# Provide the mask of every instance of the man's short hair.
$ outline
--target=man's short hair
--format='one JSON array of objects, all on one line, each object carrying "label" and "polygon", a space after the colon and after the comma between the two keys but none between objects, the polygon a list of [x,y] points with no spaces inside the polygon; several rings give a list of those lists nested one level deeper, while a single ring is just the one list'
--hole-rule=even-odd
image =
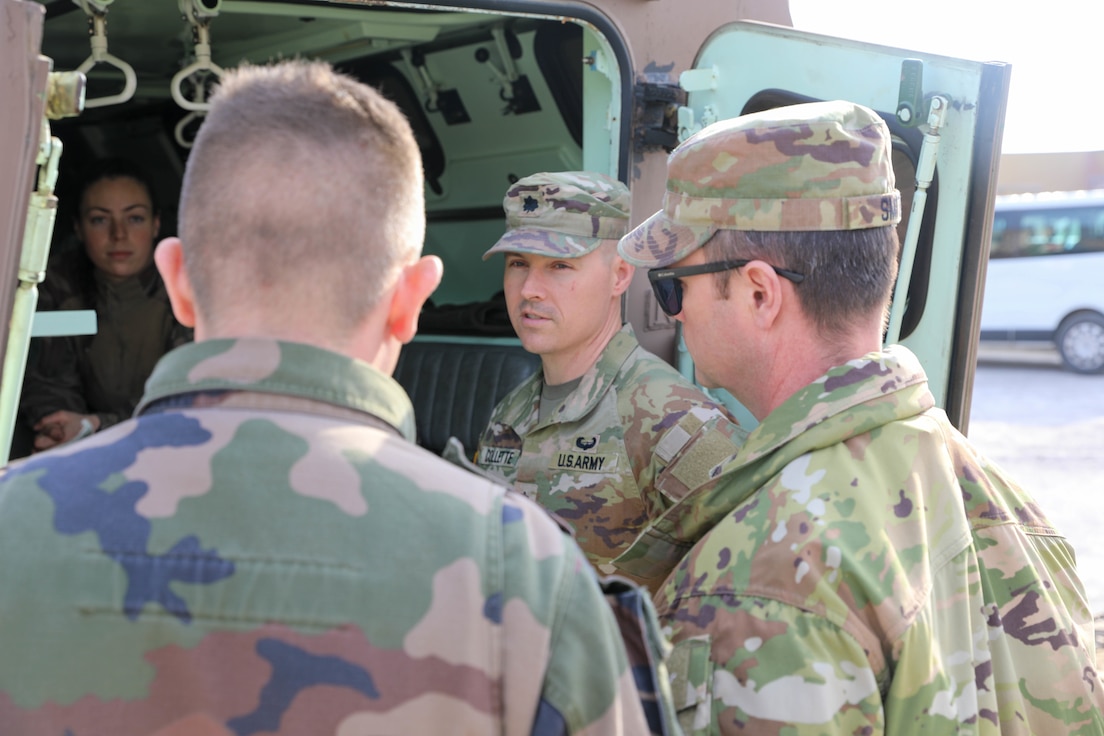
[{"label": "man's short hair", "polygon": [[199,311],[214,323],[220,314],[237,308],[262,309],[276,317],[308,309],[327,318],[320,329],[346,330],[365,318],[395,277],[399,266],[420,254],[425,230],[423,178],[420,153],[408,122],[396,106],[369,87],[321,62],[288,61],[266,66],[244,66],[224,74],[188,160],[181,196],[180,226],[186,269],[192,282]]},{"label": "man's short hair", "polygon": [[[790,232],[748,232],[732,230],[718,230],[705,245],[704,254],[707,262],[738,259],[759,260],[807,275],[794,290],[802,310],[826,338],[847,335],[852,326],[879,312],[884,328],[888,319],[888,308],[897,273],[899,242],[895,227],[890,225],[879,228]],[[727,298],[731,270],[714,274],[715,287],[720,298]]]}]

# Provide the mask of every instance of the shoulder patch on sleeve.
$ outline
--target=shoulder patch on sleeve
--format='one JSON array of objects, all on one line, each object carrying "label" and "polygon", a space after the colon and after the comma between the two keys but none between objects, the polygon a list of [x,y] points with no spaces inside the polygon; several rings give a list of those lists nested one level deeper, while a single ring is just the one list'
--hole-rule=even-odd
[{"label": "shoulder patch on sleeve", "polygon": [[[718,412],[712,411],[713,416],[703,422],[700,416],[691,417],[690,413],[666,434],[660,444],[671,436],[670,446],[676,447],[669,460],[663,458],[668,464],[656,479],[656,487],[664,496],[673,501],[681,500],[692,490],[712,479],[714,469],[735,457],[747,436],[747,431],[734,424]],[[662,456],[657,445],[656,454]]]}]

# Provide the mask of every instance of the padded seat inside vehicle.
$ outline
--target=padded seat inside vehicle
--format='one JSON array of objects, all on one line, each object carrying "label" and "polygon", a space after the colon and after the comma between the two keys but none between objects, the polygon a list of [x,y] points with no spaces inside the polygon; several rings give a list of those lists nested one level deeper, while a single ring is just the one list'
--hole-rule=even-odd
[{"label": "padded seat inside vehicle", "polygon": [[445,338],[439,341],[418,339],[406,345],[401,352],[394,376],[410,396],[415,412],[418,444],[439,455],[450,436],[455,436],[462,442],[469,457],[474,453],[479,438],[488,423],[493,409],[505,395],[540,368],[540,356],[529,353],[516,341],[483,341]]}]

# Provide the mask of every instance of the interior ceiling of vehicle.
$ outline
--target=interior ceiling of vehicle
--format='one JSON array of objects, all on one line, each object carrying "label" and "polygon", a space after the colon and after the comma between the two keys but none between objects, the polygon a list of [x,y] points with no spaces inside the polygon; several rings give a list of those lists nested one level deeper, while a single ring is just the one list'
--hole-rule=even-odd
[{"label": "interior ceiling of vehicle", "polygon": [[[502,234],[501,194],[516,179],[534,171],[579,169],[583,164],[583,30],[578,24],[481,12],[395,8],[372,2],[342,5],[242,0],[190,0],[198,6],[218,13],[207,22],[210,61],[226,70],[246,61],[257,64],[295,57],[322,59],[383,92],[406,113],[422,152],[427,188],[427,251],[441,254],[457,277],[439,291],[440,299],[457,303],[484,297],[501,283],[500,268],[470,257]],[[218,76],[189,70],[197,63],[196,27],[182,15],[179,0],[38,0],[47,9],[42,53],[53,59],[55,71],[87,70],[86,108],[80,116],[54,122],[52,129],[66,148],[57,193],[63,204],[71,201],[77,175],[87,161],[118,154],[138,160],[151,170],[163,203],[162,232],[175,233],[175,207],[188,150],[204,114],[179,102],[201,103]],[[132,98],[124,92],[124,72],[107,62],[91,64],[93,27],[86,5],[106,2],[106,52],[133,69],[136,82]]]},{"label": "interior ceiling of vehicle", "polygon": [[[217,5],[217,14],[209,23],[212,61],[226,68],[245,61],[256,63],[301,55],[325,59],[334,63],[372,54],[390,52],[490,25],[501,19],[493,15],[407,9],[340,7],[243,0],[202,0],[207,6]],[[134,68],[138,82],[137,97],[166,97],[171,94],[165,80],[193,61],[193,26],[183,17],[176,0],[116,0],[106,6],[108,52],[125,49],[118,57]],[[75,69],[91,56],[89,15],[73,0],[38,0],[46,7],[47,19],[43,53],[53,59],[55,71]],[[90,82],[122,75],[106,64],[98,64],[89,71]]]},{"label": "interior ceiling of vehicle", "polygon": [[[203,27],[183,15],[179,0],[40,0],[47,10],[42,52],[54,60],[54,71],[83,70],[87,78],[86,108],[81,118],[86,128],[99,121],[133,119],[157,109],[178,120],[190,110],[201,110],[206,92],[218,77],[208,72],[210,62],[225,70],[245,62],[261,64],[296,57],[323,59],[381,89],[405,110],[422,145],[432,191],[440,195],[441,149],[470,160],[501,154],[505,143],[517,150],[581,148],[581,54],[578,25],[485,13],[396,8],[376,4],[340,5],[244,0],[185,0],[200,9]],[[93,52],[93,27],[100,33],[109,58]],[[101,21],[92,24],[92,12],[107,7]],[[568,28],[575,30],[570,44],[563,41]],[[133,96],[123,83],[133,78]],[[197,40],[208,42],[202,56]],[[550,164],[562,163],[557,152]],[[568,165],[578,156],[569,152]],[[571,66],[570,74],[558,70]]]}]

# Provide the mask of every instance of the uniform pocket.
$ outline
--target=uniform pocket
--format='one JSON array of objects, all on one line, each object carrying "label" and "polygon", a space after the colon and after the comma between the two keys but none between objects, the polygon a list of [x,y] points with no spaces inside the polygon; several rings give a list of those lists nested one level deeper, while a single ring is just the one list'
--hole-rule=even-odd
[{"label": "uniform pocket", "polygon": [[707,634],[686,639],[675,644],[667,662],[671,681],[672,697],[679,725],[686,736],[704,736],[710,732],[712,713],[712,693],[714,664],[710,658],[711,646],[711,637]]}]

